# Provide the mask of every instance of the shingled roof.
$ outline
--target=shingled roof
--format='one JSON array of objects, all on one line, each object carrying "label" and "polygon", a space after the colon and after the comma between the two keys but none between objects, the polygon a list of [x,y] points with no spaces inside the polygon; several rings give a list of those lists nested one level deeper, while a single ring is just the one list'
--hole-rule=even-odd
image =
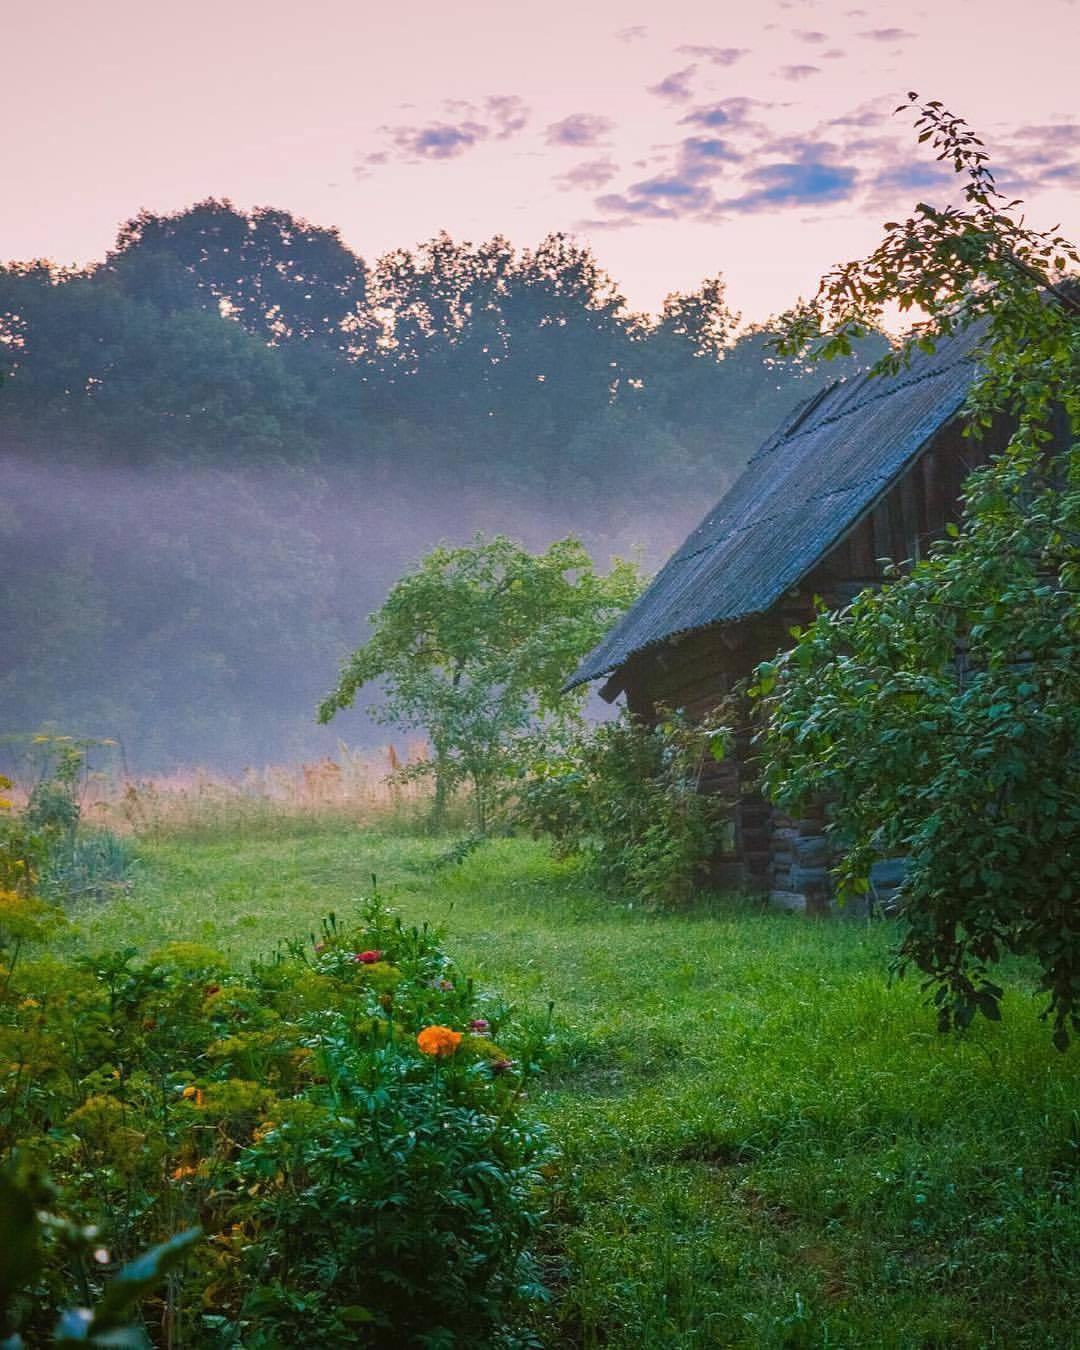
[{"label": "shingled roof", "polygon": [[891,377],[862,376],[837,382],[802,403],[775,434],[762,445],[733,486],[663,568],[643,595],[582,663],[567,684],[568,689],[614,671],[633,655],[682,633],[764,612],[826,555],[907,469],[934,435],[959,412],[976,371],[970,357],[980,335],[971,329],[939,345],[934,355],[917,352],[908,368]]}]

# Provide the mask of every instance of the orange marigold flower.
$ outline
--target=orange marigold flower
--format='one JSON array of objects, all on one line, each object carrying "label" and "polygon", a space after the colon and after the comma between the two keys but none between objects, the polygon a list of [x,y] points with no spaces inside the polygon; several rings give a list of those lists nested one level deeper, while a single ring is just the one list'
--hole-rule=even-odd
[{"label": "orange marigold flower", "polygon": [[171,1172],[171,1178],[177,1181],[181,1181],[195,1175],[198,1170],[196,1166],[186,1165],[179,1165]]},{"label": "orange marigold flower", "polygon": [[444,1057],[454,1054],[462,1039],[462,1034],[444,1026],[434,1025],[425,1028],[417,1035],[417,1043],[420,1050],[425,1054],[440,1057]]}]

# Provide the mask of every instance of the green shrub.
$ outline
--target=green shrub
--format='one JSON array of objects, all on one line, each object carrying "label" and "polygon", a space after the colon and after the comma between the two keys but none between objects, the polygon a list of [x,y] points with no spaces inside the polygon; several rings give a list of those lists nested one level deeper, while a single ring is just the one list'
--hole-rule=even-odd
[{"label": "green shrub", "polygon": [[669,714],[652,726],[626,713],[575,737],[560,754],[536,760],[520,796],[517,817],[537,834],[548,834],[559,852],[582,856],[599,882],[610,887],[629,890],[647,902],[664,907],[685,902],[697,887],[707,882],[712,862],[725,845],[730,809],[725,799],[701,792],[702,777],[709,761],[722,755],[727,731],[707,724],[693,725],[680,715]]},{"label": "green shrub", "polygon": [[367,902],[355,927],[328,920],[316,942],[293,942],[244,970],[197,943],[174,944],[139,961],[131,949],[78,960],[8,960],[0,979],[0,1158],[14,1152],[53,1177],[60,1209],[76,1223],[100,1225],[100,1266],[73,1272],[62,1243],[46,1240],[41,1268],[17,1308],[23,1334],[34,1344],[49,1334],[62,1307],[97,1296],[110,1273],[145,1247],[195,1225],[207,1235],[166,1288],[143,1300],[143,1316],[151,1334],[203,1345],[267,1347],[285,1344],[396,1346],[507,1343],[521,1307],[543,1295],[528,1252],[541,1212],[541,1169],[549,1150],[542,1130],[523,1116],[520,1102],[543,1040],[522,1043],[502,1008],[486,1004],[448,960],[430,928],[407,928],[376,899]]},{"label": "green shrub", "polygon": [[3,794],[12,786],[10,779],[0,775],[0,887],[18,890],[32,889],[51,900],[61,901],[83,897],[103,898],[114,891],[129,888],[135,860],[132,844],[105,829],[81,829],[81,797],[88,775],[88,754],[93,747],[108,743],[62,736],[37,736],[30,738],[27,750],[36,780],[21,811],[14,811],[11,800]]}]

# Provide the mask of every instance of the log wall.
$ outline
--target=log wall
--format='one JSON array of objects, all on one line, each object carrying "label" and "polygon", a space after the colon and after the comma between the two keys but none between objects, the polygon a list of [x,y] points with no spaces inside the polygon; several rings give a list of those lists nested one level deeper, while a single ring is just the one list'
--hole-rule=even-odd
[{"label": "log wall", "polygon": [[[1003,444],[1004,431],[978,444],[963,437],[958,423],[939,433],[900,480],[827,550],[818,564],[764,614],[676,636],[633,657],[617,672],[603,692],[610,698],[623,691],[630,711],[651,721],[661,707],[682,709],[689,717],[703,718],[713,712],[760,663],[791,645],[791,628],[811,622],[819,598],[829,609],[847,605],[859,591],[881,582],[887,564],[918,561],[958,515],[963,479]],[[703,780],[703,790],[721,792],[733,802],[731,846],[721,857],[714,880],[717,884],[772,894],[779,903],[819,914],[829,911],[830,885],[824,807],[816,808],[797,820],[779,813],[756,790],[757,772],[749,729],[744,726],[737,734],[733,753]],[[896,863],[881,864],[881,899],[887,901],[898,883]]]}]

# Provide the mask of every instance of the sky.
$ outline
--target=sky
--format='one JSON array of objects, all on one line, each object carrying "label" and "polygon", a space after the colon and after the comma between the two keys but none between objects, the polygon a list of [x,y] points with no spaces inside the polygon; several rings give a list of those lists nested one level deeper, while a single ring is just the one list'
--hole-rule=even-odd
[{"label": "sky", "polygon": [[164,213],[214,195],[244,206],[273,205],[333,227],[367,260],[445,231],[473,242],[500,233],[524,247],[559,229],[588,242],[635,309],[657,310],[668,291],[694,289],[705,276],[724,275],[730,301],[748,321],[761,321],[812,291],[824,269],[873,248],[883,223],[923,199],[942,202],[952,184],[915,140],[909,115],[892,113],[909,89],[944,102],[982,135],[1003,186],[1026,201],[1030,224],[1080,233],[1080,99],[1076,69],[1080,7],[1074,0],[939,0],[907,8],[868,0],[679,0],[411,1],[295,0],[40,0],[7,10],[0,116],[6,129],[0,221],[0,259],[46,257],[67,265],[101,258],[122,222],[144,207]]}]

